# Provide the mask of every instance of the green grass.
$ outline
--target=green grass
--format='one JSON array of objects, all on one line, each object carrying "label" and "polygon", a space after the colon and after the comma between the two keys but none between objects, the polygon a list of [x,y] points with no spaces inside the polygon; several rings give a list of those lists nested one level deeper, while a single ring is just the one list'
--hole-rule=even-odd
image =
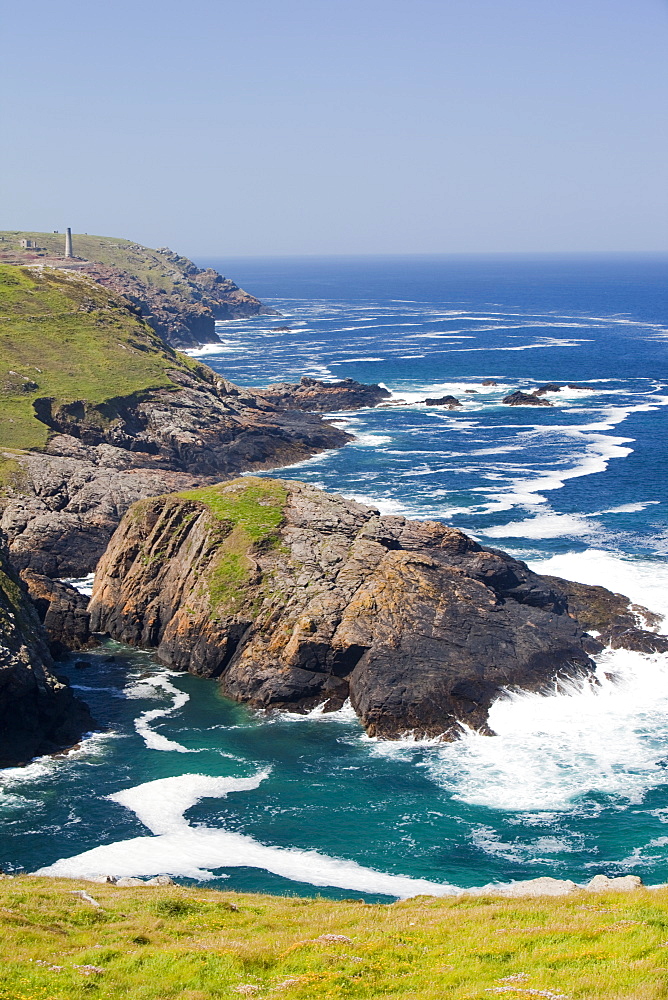
[{"label": "green grass", "polygon": [[[175,386],[167,372],[176,369],[198,370],[201,366],[178,354],[162,342],[144,322],[126,308],[125,304],[94,282],[56,270],[37,271],[0,264],[0,446],[10,449],[30,449],[45,446],[50,429],[36,417],[33,403],[40,397],[54,398],[54,408],[80,399],[96,409],[90,419],[103,423],[114,417],[114,400],[143,394],[151,389]],[[11,468],[1,473],[3,479],[11,473]]]},{"label": "green grass", "polygon": [[230,482],[179,493],[178,497],[200,503],[206,506],[215,521],[221,522],[230,529],[222,540],[205,582],[214,614],[235,613],[243,606],[252,565],[251,552],[276,545],[278,541],[278,531],[283,520],[283,511],[288,492],[280,483],[256,477],[244,477]]},{"label": "green grass", "polygon": [[[668,891],[576,895],[554,899],[463,898],[450,900],[423,897],[390,905],[225,893],[176,887],[119,889],[103,885],[21,877],[0,881],[0,954],[3,969],[0,1000],[77,1000],[88,996],[107,1000],[199,1000],[246,996],[292,1000],[376,1000],[381,997],[393,1000],[485,1000],[498,995],[518,1000],[534,996],[567,997],[573,1000],[656,1000],[668,996]],[[81,887],[102,904],[100,910],[70,894]],[[88,965],[104,971],[88,974],[74,967]],[[341,935],[349,940],[318,940],[323,935]]]}]

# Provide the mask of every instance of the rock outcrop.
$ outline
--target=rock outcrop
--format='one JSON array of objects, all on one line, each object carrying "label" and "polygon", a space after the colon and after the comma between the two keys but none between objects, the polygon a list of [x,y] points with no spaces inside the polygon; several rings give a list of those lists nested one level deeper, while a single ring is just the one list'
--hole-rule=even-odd
[{"label": "rock outcrop", "polygon": [[326,423],[316,414],[281,410],[263,397],[231,384],[202,365],[190,372],[170,371],[175,388],[146,392],[141,399],[115,400],[113,419],[100,420],[100,411],[109,408],[79,404],[41,408],[41,418],[55,431],[43,452],[32,452],[17,459],[23,472],[19,489],[9,489],[0,524],[10,538],[12,558],[17,567],[53,577],[82,575],[93,570],[126,509],[139,499],[237,475],[242,471],[289,464],[330,448],[339,447],[352,438],[344,431]]},{"label": "rock outcrop", "polygon": [[92,648],[100,643],[90,634],[90,616],[88,610],[89,598],[62,580],[53,580],[46,576],[27,570],[22,575],[23,580],[48,637],[50,652],[56,658],[64,657],[70,652]]},{"label": "rock outcrop", "polygon": [[264,389],[254,389],[257,395],[282,408],[324,412],[359,409],[365,407],[374,407],[390,398],[391,394],[387,389],[375,384],[363,384],[349,378],[339,382],[330,383],[303,376],[299,384],[285,383],[276,383]]},{"label": "rock outcrop", "polygon": [[93,729],[95,725],[85,705],[75,698],[70,688],[55,676],[46,635],[24,587],[10,566],[6,547],[0,543],[0,766],[9,766],[28,762],[33,756],[56,752],[76,744],[84,733]]},{"label": "rock outcrop", "polygon": [[533,406],[552,406],[552,404],[546,400],[542,399],[535,395],[526,393],[517,390],[503,398],[502,403],[513,406],[522,406],[526,405]]},{"label": "rock outcrop", "polygon": [[392,738],[404,734],[452,739],[460,732],[460,722],[487,732],[487,709],[507,685],[542,691],[563,676],[592,672],[591,654],[603,648],[569,612],[568,597],[557,581],[547,581],[504,553],[482,547],[461,532],[436,522],[419,522],[391,516],[294,481],[245,478],[205,489],[142,501],[127,513],[98,568],[91,607],[91,627],[130,644],[155,648],[160,659],[173,668],[218,678],[225,694],[258,707],[305,711],[325,701],[327,710],[338,709],[349,697],[369,735]]},{"label": "rock outcrop", "polygon": [[425,406],[444,406],[450,409],[460,408],[463,404],[457,398],[452,395],[447,395],[437,398],[425,398]]},{"label": "rock outcrop", "polygon": [[163,342],[125,299],[116,297],[88,278],[51,269],[36,270],[0,265],[0,317],[4,334],[0,341],[0,501],[3,527],[10,539],[12,557],[17,567],[52,577],[82,575],[93,569],[126,508],[138,499],[236,475],[245,470],[288,464],[345,443],[351,437],[315,414],[282,409],[256,393],[235,386],[205,366],[181,355]]}]

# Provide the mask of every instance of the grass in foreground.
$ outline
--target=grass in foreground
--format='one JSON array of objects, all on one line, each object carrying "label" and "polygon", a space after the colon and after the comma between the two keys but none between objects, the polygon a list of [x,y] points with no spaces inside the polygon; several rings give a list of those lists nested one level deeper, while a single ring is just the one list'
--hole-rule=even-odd
[{"label": "grass in foreground", "polygon": [[[502,900],[490,898],[444,900],[424,897],[388,905],[226,893],[177,887],[117,889],[111,886],[23,877],[0,881],[1,1000],[76,1000],[87,997],[145,1000],[203,1000],[241,996],[290,1000],[360,998],[487,1000],[492,997],[651,1000],[668,996],[668,891],[598,894],[579,893],[567,898]],[[71,894],[83,888],[101,904],[100,909]]]}]

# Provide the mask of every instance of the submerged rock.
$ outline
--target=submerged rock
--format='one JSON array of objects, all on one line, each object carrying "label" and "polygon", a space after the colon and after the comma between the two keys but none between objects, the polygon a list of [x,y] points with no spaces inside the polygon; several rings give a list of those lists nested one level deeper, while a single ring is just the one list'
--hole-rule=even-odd
[{"label": "submerged rock", "polygon": [[295,481],[246,478],[209,488],[142,501],[129,510],[98,567],[91,608],[91,628],[133,645],[156,648],[159,658],[172,668],[218,678],[225,694],[258,707],[307,711],[324,702],[326,711],[340,708],[348,697],[370,736],[457,737],[461,723],[488,733],[487,714],[492,701],[509,685],[540,692],[562,677],[592,673],[591,654],[603,648],[574,617],[560,581],[540,577],[507,554],[481,546],[461,532],[437,522],[380,515],[377,510]]}]

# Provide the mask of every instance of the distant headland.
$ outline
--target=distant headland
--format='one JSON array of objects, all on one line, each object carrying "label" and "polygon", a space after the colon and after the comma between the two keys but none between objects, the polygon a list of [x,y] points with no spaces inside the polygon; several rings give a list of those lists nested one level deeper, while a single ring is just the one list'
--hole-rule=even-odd
[{"label": "distant headland", "polygon": [[228,320],[275,312],[229,279],[210,268],[200,269],[190,260],[167,248],[151,249],[127,239],[72,233],[68,228],[65,233],[56,232],[0,231],[0,263],[63,268],[87,275],[114,293],[122,295],[140,309],[143,318],[164,341],[176,348],[192,348],[219,341],[215,329],[215,320]]}]

